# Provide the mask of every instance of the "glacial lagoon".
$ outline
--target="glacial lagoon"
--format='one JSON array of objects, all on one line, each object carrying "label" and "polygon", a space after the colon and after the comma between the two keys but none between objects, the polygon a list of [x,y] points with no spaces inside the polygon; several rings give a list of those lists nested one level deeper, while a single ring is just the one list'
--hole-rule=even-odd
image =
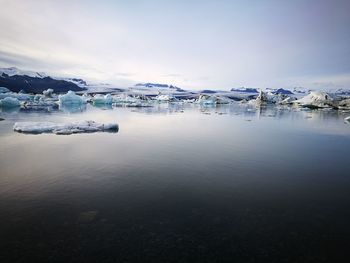
[{"label": "glacial lagoon", "polygon": [[[236,103],[211,107],[182,103],[163,103],[148,107],[94,107],[90,104],[80,107],[55,110],[31,110],[15,109],[1,112],[0,135],[0,262],[24,262],[28,259],[50,262],[278,262],[335,262],[349,256],[350,223],[350,124],[344,120],[350,112],[329,110],[311,110],[289,107],[253,107]],[[116,122],[119,126],[119,132],[108,132],[66,135],[45,134],[33,135],[13,132],[14,122],[27,121],[69,122],[91,120],[102,122]]]}]

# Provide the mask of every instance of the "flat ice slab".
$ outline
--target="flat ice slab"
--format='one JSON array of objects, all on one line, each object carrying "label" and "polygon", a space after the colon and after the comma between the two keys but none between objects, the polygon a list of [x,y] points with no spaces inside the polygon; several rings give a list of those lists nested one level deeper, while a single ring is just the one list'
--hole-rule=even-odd
[{"label": "flat ice slab", "polygon": [[103,132],[105,131],[110,132],[117,132],[119,128],[117,123],[99,123],[92,121],[83,121],[81,122],[64,123],[42,122],[16,122],[13,127],[14,131],[26,133],[36,134],[45,133],[52,133],[62,135],[68,135],[76,133],[80,133]]}]

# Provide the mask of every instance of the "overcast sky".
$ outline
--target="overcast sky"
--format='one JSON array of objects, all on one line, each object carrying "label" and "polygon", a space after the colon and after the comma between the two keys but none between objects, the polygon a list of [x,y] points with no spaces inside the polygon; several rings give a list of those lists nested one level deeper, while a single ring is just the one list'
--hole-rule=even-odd
[{"label": "overcast sky", "polygon": [[186,88],[196,88],[227,89],[240,86],[266,88],[303,86],[307,88],[333,88],[350,87],[350,1],[333,0],[301,1],[262,0],[236,1],[195,1],[185,0],[135,1],[131,0],[117,1],[80,1],[0,0],[0,66],[16,66],[20,68],[36,70],[58,75],[69,75],[111,83],[123,86],[133,82],[151,82],[170,83]]}]

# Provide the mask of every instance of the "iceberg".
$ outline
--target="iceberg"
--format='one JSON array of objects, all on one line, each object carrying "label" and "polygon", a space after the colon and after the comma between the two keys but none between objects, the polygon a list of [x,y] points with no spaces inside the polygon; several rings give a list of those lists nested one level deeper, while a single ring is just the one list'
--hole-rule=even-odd
[{"label": "iceberg", "polygon": [[176,98],[171,94],[159,94],[159,95],[155,97],[155,101],[156,100],[160,102],[165,102],[176,101]]},{"label": "iceberg", "polygon": [[217,101],[217,104],[229,104],[231,103],[231,99],[226,97],[216,97]]},{"label": "iceberg", "polygon": [[67,135],[79,133],[103,132],[107,131],[108,132],[118,132],[119,128],[118,124],[114,123],[99,123],[92,121],[84,121],[80,122],[64,123],[42,122],[16,122],[13,127],[14,131],[24,133],[36,134],[45,133],[52,133],[60,135]]},{"label": "iceberg", "polygon": [[345,118],[344,119],[345,122],[350,123],[350,116],[349,116]]},{"label": "iceberg", "polygon": [[7,92],[1,93],[0,91],[0,99],[3,99],[7,97],[16,98],[21,101],[26,101],[31,99],[32,97],[31,95],[27,94],[17,93],[11,92]]},{"label": "iceberg", "polygon": [[198,98],[197,103],[204,105],[215,105],[217,102],[217,98],[215,96],[211,96],[206,94],[200,94]]},{"label": "iceberg", "polygon": [[36,109],[49,107],[52,108],[58,108],[59,105],[56,102],[56,101],[49,99],[39,98],[38,100],[30,101],[26,101],[21,105],[26,109]]},{"label": "iceberg", "polygon": [[296,99],[297,98],[291,97],[286,97],[284,98],[280,98],[282,99],[277,102],[277,103],[281,105],[289,105],[293,103]]},{"label": "iceberg", "polygon": [[48,98],[52,98],[52,97],[54,90],[49,88],[49,89],[43,91],[43,95]]},{"label": "iceberg", "polygon": [[276,93],[276,91],[264,91],[260,90],[259,94],[256,99],[254,99],[249,101],[249,104],[254,104],[257,106],[265,105],[270,104],[286,105],[291,104],[297,98],[293,97],[292,97],[281,92]]},{"label": "iceberg", "polygon": [[117,103],[137,103],[141,102],[141,99],[140,98],[132,97],[126,94],[121,94],[123,95],[115,96],[114,97],[114,102]]},{"label": "iceberg", "polygon": [[306,96],[302,98],[295,101],[293,102],[298,105],[311,108],[325,108],[334,107],[334,100],[328,93],[319,91],[312,91],[311,93]]},{"label": "iceberg", "polygon": [[5,98],[0,100],[0,107],[6,108],[10,108],[19,107],[20,105],[20,103],[18,99],[17,98],[7,97]]},{"label": "iceberg", "polygon": [[259,94],[255,101],[257,105],[260,105],[268,102],[268,98],[266,93],[261,90],[260,89]]},{"label": "iceberg", "polygon": [[84,93],[82,96],[82,100],[83,99],[85,103],[92,102],[92,98],[88,93]]},{"label": "iceberg", "polygon": [[344,99],[340,101],[339,100],[338,107],[341,108],[350,108],[350,98],[346,98],[348,99]]},{"label": "iceberg", "polygon": [[63,95],[59,95],[59,103],[62,105],[80,105],[86,103],[84,99],[77,95],[72,91],[68,91],[67,93]]},{"label": "iceberg", "polygon": [[7,93],[11,91],[5,87],[0,87],[0,93]]},{"label": "iceberg", "polygon": [[103,95],[105,96],[98,94],[96,94],[92,99],[93,103],[96,104],[112,104],[113,100],[112,96],[110,95],[112,94]]}]

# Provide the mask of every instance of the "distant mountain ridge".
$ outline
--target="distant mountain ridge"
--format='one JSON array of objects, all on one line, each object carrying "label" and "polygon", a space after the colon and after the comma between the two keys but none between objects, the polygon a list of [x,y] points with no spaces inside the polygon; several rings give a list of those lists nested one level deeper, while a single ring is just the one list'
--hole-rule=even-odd
[{"label": "distant mountain ridge", "polygon": [[179,92],[181,92],[186,91],[178,87],[172,85],[156,83],[138,83],[134,85],[136,86],[134,87],[138,87],[153,88],[162,88],[167,89],[165,88],[173,89]]},{"label": "distant mountain ridge", "polygon": [[259,93],[259,91],[257,89],[253,88],[246,88],[242,87],[240,88],[233,88],[230,90],[236,92],[240,92],[255,93]]},{"label": "distant mountain ridge", "polygon": [[47,74],[39,72],[18,70],[20,69],[13,67],[8,68],[0,68],[0,87],[5,87],[12,91],[17,92],[23,90],[28,93],[41,93],[49,88],[53,89],[55,92],[59,93],[66,92],[70,90],[75,91],[82,91],[87,89],[83,86],[87,85],[85,81],[81,79],[74,78],[70,79],[62,79],[49,76]]}]

